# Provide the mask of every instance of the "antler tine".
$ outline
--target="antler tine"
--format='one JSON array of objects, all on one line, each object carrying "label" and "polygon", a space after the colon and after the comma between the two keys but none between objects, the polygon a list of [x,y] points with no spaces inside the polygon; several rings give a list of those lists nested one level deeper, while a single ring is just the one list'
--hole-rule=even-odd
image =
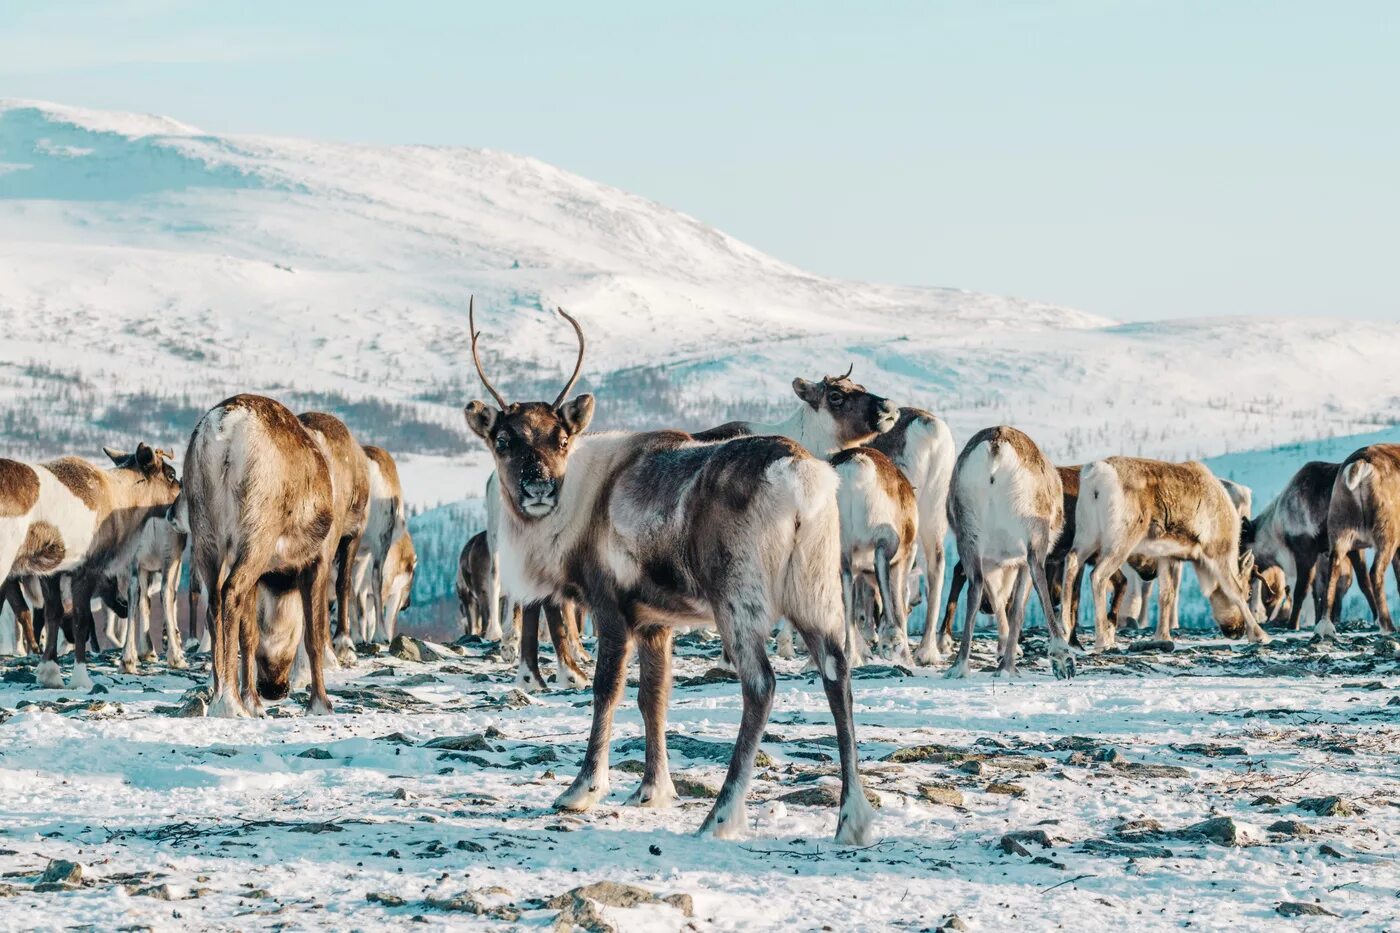
[{"label": "antler tine", "polygon": [[848,368],[847,372],[837,379],[843,379],[847,378],[852,374],[854,366],[853,361]]},{"label": "antler tine", "polygon": [[173,451],[165,449],[157,449],[157,453],[165,459],[170,460],[176,459]]},{"label": "antler tine", "polygon": [[480,334],[475,328],[474,319],[474,295],[469,298],[469,327],[471,331],[471,351],[476,370],[483,385],[495,400],[499,408],[504,411],[508,407],[507,403],[491,383],[485,373],[480,359],[477,345]]},{"label": "antler tine", "polygon": [[581,371],[586,347],[586,340],[582,329],[578,321],[560,307],[556,309],[560,315],[573,326],[577,336],[579,347],[575,368],[567,383],[554,402],[553,407],[557,408],[565,401],[578,379]]}]

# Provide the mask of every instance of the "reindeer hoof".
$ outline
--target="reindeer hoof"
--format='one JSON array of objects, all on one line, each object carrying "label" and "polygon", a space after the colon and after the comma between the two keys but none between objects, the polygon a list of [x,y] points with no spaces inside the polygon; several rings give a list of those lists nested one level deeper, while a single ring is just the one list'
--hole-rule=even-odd
[{"label": "reindeer hoof", "polygon": [[120,663],[120,668],[123,673],[131,675],[137,674],[139,669],[139,664],[136,658],[127,657],[123,657]]},{"label": "reindeer hoof", "polygon": [[1051,658],[1052,671],[1056,679],[1072,679],[1076,674],[1076,666],[1074,658],[1067,654],[1063,656],[1056,656]]},{"label": "reindeer hoof", "polygon": [[659,782],[655,784],[644,783],[638,787],[626,801],[626,805],[642,808],[664,809],[673,807],[677,798],[677,794],[668,773],[664,782]]},{"label": "reindeer hoof", "polygon": [[877,841],[877,835],[874,830],[875,816],[874,810],[865,796],[864,788],[858,788],[847,804],[841,808],[835,839],[838,844],[861,847],[870,845]]},{"label": "reindeer hoof", "polygon": [[215,697],[208,707],[207,716],[211,718],[222,718],[226,719],[247,718],[249,714],[240,701],[234,694],[222,693]]},{"label": "reindeer hoof", "polygon": [[969,673],[969,665],[967,661],[963,660],[955,663],[944,672],[944,679],[964,679],[968,677]]},{"label": "reindeer hoof", "polygon": [[177,670],[183,670],[188,669],[189,665],[183,654],[170,656],[167,660],[167,665],[170,669]]},{"label": "reindeer hoof", "polygon": [[697,835],[722,840],[741,840],[747,837],[749,829],[746,809],[741,799],[736,806],[728,806],[724,804],[717,804],[698,831]]},{"label": "reindeer hoof", "polygon": [[64,681],[57,661],[41,661],[36,673],[36,679],[39,685],[52,689],[60,689],[64,687]]},{"label": "reindeer hoof", "polygon": [[75,664],[73,672],[70,681],[70,687],[76,690],[87,691],[93,687],[93,683],[87,671],[85,664]]},{"label": "reindeer hoof", "polygon": [[310,715],[329,715],[333,713],[333,707],[330,701],[327,697],[313,697],[309,699],[306,712]]},{"label": "reindeer hoof", "polygon": [[605,781],[590,785],[586,782],[576,780],[573,785],[556,799],[553,805],[553,809],[569,812],[582,812],[587,810],[607,795],[610,785]]},{"label": "reindeer hoof", "polygon": [[158,660],[158,655],[153,651],[142,652],[138,659],[144,663],[151,663]]}]

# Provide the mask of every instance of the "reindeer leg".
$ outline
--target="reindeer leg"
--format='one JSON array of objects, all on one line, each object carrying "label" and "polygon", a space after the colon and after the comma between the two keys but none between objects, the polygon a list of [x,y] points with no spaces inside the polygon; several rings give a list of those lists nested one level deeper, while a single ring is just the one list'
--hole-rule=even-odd
[{"label": "reindeer leg", "polygon": [[761,737],[770,714],[777,681],[765,651],[766,632],[771,624],[768,615],[742,610],[733,613],[727,605],[716,605],[716,622],[730,657],[738,673],[743,697],[743,710],[739,731],[724,782],[714,806],[699,830],[699,834],[725,839],[740,839],[749,831],[745,802]]},{"label": "reindeer leg", "polygon": [[587,677],[580,668],[574,654],[564,609],[556,600],[550,600],[542,607],[556,656],[555,686],[562,689],[585,686],[588,682]]},{"label": "reindeer leg", "polygon": [[322,556],[301,572],[298,578],[298,588],[302,603],[304,645],[311,679],[307,709],[310,714],[328,714],[332,712],[332,705],[325,688],[324,669],[326,648],[330,641],[330,631],[328,599],[334,562],[323,552]]},{"label": "reindeer leg", "polygon": [[139,669],[139,657],[138,644],[141,625],[140,621],[144,603],[139,570],[133,565],[130,575],[129,592],[134,598],[128,598],[129,612],[121,642],[122,652],[119,668],[126,674],[135,675]]},{"label": "reindeer leg", "polygon": [[360,541],[355,537],[344,537],[339,543],[334,562],[337,608],[335,634],[332,644],[335,656],[341,665],[348,667],[355,666],[358,661],[351,630],[353,612],[353,566],[358,553]]},{"label": "reindeer leg", "polygon": [[1007,635],[1003,644],[1001,662],[996,673],[1012,677],[1019,676],[1015,665],[1026,608],[1026,602],[1031,584],[1030,573],[1028,563],[1017,567],[1009,606],[1000,608],[1000,615],[1008,616]]},{"label": "reindeer leg", "polygon": [[179,582],[183,563],[183,553],[175,556],[162,574],[161,589],[164,619],[165,645],[167,665],[172,669],[180,670],[188,667],[180,637],[177,602]]},{"label": "reindeer leg", "polygon": [[520,632],[521,642],[519,664],[514,686],[526,692],[547,689],[539,667],[539,620],[541,616],[541,603],[535,603],[523,608]]},{"label": "reindeer leg", "polygon": [[894,661],[911,666],[914,664],[907,637],[907,618],[905,602],[903,595],[907,588],[907,562],[902,562],[893,569],[884,545],[878,545],[874,555],[876,577],[882,604],[880,616],[882,629],[886,632]]},{"label": "reindeer leg", "polygon": [[[1370,576],[1365,567],[1364,552],[1359,549],[1351,549],[1347,556],[1354,577],[1366,601],[1373,618],[1378,617],[1379,613],[1376,597]],[[1344,575],[1339,582],[1336,601],[1331,614],[1331,618],[1334,625],[1340,622],[1341,605],[1350,586],[1350,578]]]},{"label": "reindeer leg", "polygon": [[628,658],[632,647],[632,636],[617,606],[592,606],[597,634],[598,657],[593,686],[594,693],[593,714],[588,747],[579,774],[569,788],[553,803],[556,809],[571,811],[585,811],[609,792],[608,764],[610,735],[615,711],[624,691]]},{"label": "reindeer leg", "polygon": [[95,623],[91,605],[97,582],[85,572],[75,577],[73,584],[75,623],[74,656],[74,667],[69,686],[77,690],[90,690],[93,685],[87,670],[87,651],[90,640],[95,630]]},{"label": "reindeer leg", "polygon": [[43,578],[41,582],[44,597],[45,631],[45,648],[43,658],[36,672],[38,684],[44,687],[57,689],[64,687],[64,681],[57,661],[58,639],[62,625],[63,613],[63,603],[60,579],[57,575]]},{"label": "reindeer leg", "polygon": [[488,616],[487,629],[483,636],[486,641],[501,642],[502,654],[507,663],[515,659],[506,653],[506,641],[502,627],[502,617],[504,613],[500,583],[499,556],[493,551],[490,556],[486,596]]},{"label": "reindeer leg", "polygon": [[158,657],[154,644],[154,631],[152,605],[152,594],[154,575],[147,571],[140,571],[138,577],[140,585],[140,592],[135,596],[142,606],[140,627],[141,631],[141,660],[149,663],[155,661]]},{"label": "reindeer leg", "polygon": [[918,645],[914,652],[914,659],[917,663],[928,666],[939,664],[944,660],[937,623],[942,601],[942,587],[946,564],[946,553],[942,541],[938,540],[935,546],[926,541],[920,546],[919,556],[923,564],[926,594],[925,601],[925,620],[923,632]]},{"label": "reindeer leg", "polygon": [[[265,713],[258,685],[259,679],[257,654],[261,635],[260,621],[263,599],[255,585],[250,598],[251,609],[239,618],[239,649],[241,696],[242,704],[250,717],[263,718]],[[274,607],[280,600],[280,596],[274,600]],[[277,608],[271,608],[271,612],[275,613]]]},{"label": "reindeer leg", "polygon": [[[981,605],[984,587],[984,578],[980,565],[969,566],[965,561],[960,561],[958,566],[962,567],[966,578],[967,586],[964,614],[964,627],[959,650],[955,663],[945,672],[945,677],[951,679],[967,678],[969,671],[971,647],[975,628],[976,617]],[[950,597],[949,606],[950,613],[956,606],[956,598]],[[957,586],[956,575],[956,567],[954,585]]]},{"label": "reindeer leg", "polygon": [[1316,559],[1305,560],[1295,552],[1294,560],[1297,570],[1293,588],[1293,596],[1289,614],[1288,628],[1294,631],[1300,630],[1301,615],[1311,596],[1316,572]]},{"label": "reindeer leg", "polygon": [[1370,572],[1370,581],[1376,604],[1375,618],[1382,633],[1391,633],[1394,629],[1385,592],[1385,574],[1396,553],[1396,547],[1388,543],[1377,545]]},{"label": "reindeer leg", "polygon": [[677,795],[669,770],[667,750],[666,723],[671,684],[671,654],[672,630],[665,626],[649,626],[636,631],[641,676],[638,694],[638,703],[644,724],[646,740],[645,767],[642,783],[627,801],[628,805],[649,808],[670,808],[674,803]]},{"label": "reindeer leg", "polygon": [[1338,542],[1333,542],[1332,549],[1329,553],[1328,560],[1329,564],[1327,582],[1324,588],[1322,604],[1318,607],[1315,625],[1315,639],[1320,640],[1329,639],[1335,635],[1336,629],[1332,619],[1334,602],[1339,598],[1338,582],[1343,574],[1343,564],[1347,559],[1348,547],[1344,547]]},{"label": "reindeer leg", "polygon": [[1155,636],[1158,641],[1173,641],[1173,628],[1176,618],[1176,602],[1179,594],[1172,581],[1172,561],[1162,558],[1158,563],[1158,616]]},{"label": "reindeer leg", "polygon": [[[840,576],[842,586],[845,626],[846,656],[851,659],[850,664],[856,668],[865,664],[864,635],[861,631],[856,618],[855,595],[855,582],[848,568],[843,566]],[[814,665],[816,660],[812,655]]]},{"label": "reindeer leg", "polygon": [[954,564],[949,594],[938,630],[938,648],[942,654],[947,655],[953,650],[954,641],[953,628],[960,597],[967,584],[967,573],[960,560]]}]

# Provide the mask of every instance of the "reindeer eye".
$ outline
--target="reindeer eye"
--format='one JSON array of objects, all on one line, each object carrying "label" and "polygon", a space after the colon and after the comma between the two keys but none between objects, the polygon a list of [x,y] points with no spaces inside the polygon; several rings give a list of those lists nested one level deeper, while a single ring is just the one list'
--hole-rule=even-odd
[{"label": "reindeer eye", "polygon": [[831,392],[828,396],[828,403],[834,406],[838,406],[844,403],[845,399],[844,395],[838,392]]},{"label": "reindeer eye", "polygon": [[570,439],[567,434],[561,434],[558,441],[558,445],[561,450],[567,449]]},{"label": "reindeer eye", "polygon": [[509,438],[505,432],[500,432],[495,439],[495,448],[498,450],[505,450],[509,444]]}]

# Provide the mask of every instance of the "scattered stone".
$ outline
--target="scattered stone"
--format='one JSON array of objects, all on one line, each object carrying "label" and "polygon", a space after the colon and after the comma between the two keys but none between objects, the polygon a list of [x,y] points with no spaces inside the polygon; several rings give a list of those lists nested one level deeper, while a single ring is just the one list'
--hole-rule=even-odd
[{"label": "scattered stone", "polygon": [[721,683],[733,683],[738,681],[737,675],[733,672],[720,667],[712,667],[703,674],[687,678],[677,683],[678,687],[686,688],[690,687]]},{"label": "scattered stone", "polygon": [[1386,658],[1393,658],[1400,657],[1400,642],[1393,638],[1382,637],[1377,639],[1374,649],[1374,653],[1377,657]]},{"label": "scattered stone", "polygon": [[1092,760],[1114,764],[1123,763],[1127,763],[1127,757],[1117,748],[1105,746],[1094,750],[1091,754]]},{"label": "scattered stone", "polygon": [[468,735],[448,736],[430,740],[422,745],[426,748],[441,749],[456,751],[494,751],[481,733],[474,733]]},{"label": "scattered stone", "polygon": [[1228,746],[1211,743],[1188,743],[1172,745],[1172,748],[1181,753],[1196,754],[1208,757],[1232,757],[1245,756],[1248,752],[1241,746]]},{"label": "scattered stone", "polygon": [[326,749],[317,747],[312,747],[300,753],[295,757],[317,760],[329,760],[333,757]]},{"label": "scattered stone", "polygon": [[640,775],[645,773],[645,762],[635,759],[626,759],[611,767],[628,774]]},{"label": "scattered stone", "polygon": [[1163,829],[1159,821],[1149,818],[1126,821],[1117,826],[1114,830],[1115,835],[1126,838],[1128,837],[1150,835],[1162,833]]},{"label": "scattered stone", "polygon": [[1269,832],[1291,837],[1298,838],[1314,835],[1316,831],[1306,824],[1295,820],[1280,820],[1270,824],[1267,828]]},{"label": "scattered stone", "polygon": [[493,907],[483,903],[474,892],[465,891],[448,898],[429,897],[423,902],[427,908],[453,912],[462,912],[506,922],[514,922],[520,920],[520,910],[512,905],[505,905]]},{"label": "scattered stone", "polygon": [[665,896],[661,900],[681,912],[684,917],[691,918],[694,916],[694,905],[692,895],[683,892]]},{"label": "scattered stone", "polygon": [[1274,806],[1282,805],[1282,799],[1266,793],[1255,798],[1250,805],[1255,807]]},{"label": "scattered stone", "polygon": [[1027,792],[1026,788],[1013,783],[993,782],[986,787],[987,793],[1002,795],[1007,795],[1019,798],[1026,796]]},{"label": "scattered stone", "polygon": [[1043,848],[1053,848],[1053,842],[1044,830],[1025,830],[1004,834],[1000,839],[998,846],[1004,853],[1025,856],[1032,856],[1031,851],[1027,848],[1028,844],[1037,845]]},{"label": "scattered stone", "polygon": [[138,888],[131,892],[136,896],[142,896],[149,897],[160,900],[169,901],[177,900],[172,890],[168,884],[163,883],[161,884],[148,886]]},{"label": "scattered stone", "polygon": [[89,691],[89,695],[104,695],[109,693],[109,689],[101,684],[94,684]]},{"label": "scattered stone", "polygon": [[701,778],[683,773],[673,774],[673,783],[677,791],[681,796],[698,798],[711,799],[718,798],[719,788]]},{"label": "scattered stone", "polygon": [[1131,653],[1172,653],[1175,648],[1174,642],[1170,640],[1148,639],[1131,642],[1127,649]]},{"label": "scattered stone", "polygon": [[1302,902],[1281,902],[1276,908],[1276,912],[1281,915],[1287,917],[1316,916],[1329,916],[1333,917],[1340,916],[1317,904]]},{"label": "scattered stone", "polygon": [[478,843],[466,840],[459,840],[454,847],[458,850],[476,853],[483,853],[488,850],[483,846]]},{"label": "scattered stone", "polygon": [[960,808],[965,805],[964,795],[959,790],[951,786],[939,784],[926,783],[918,785],[918,792],[921,798],[930,802],[952,807]]},{"label": "scattered stone", "polygon": [[13,668],[4,672],[0,677],[0,682],[16,684],[32,684],[37,683],[37,677],[32,671],[22,668]]},{"label": "scattered stone", "polygon": [[[727,764],[732,756],[733,746],[729,743],[705,740],[678,733],[668,732],[667,737],[668,750],[673,754],[678,754],[693,760],[706,760],[718,763]],[[645,752],[645,738],[641,736],[621,741],[615,748],[616,753],[624,755]],[[755,767],[761,769],[772,767],[775,763],[771,756],[761,749],[756,754]]]},{"label": "scattered stone", "polygon": [[578,898],[584,898],[606,906],[627,909],[643,904],[658,903],[658,898],[652,892],[637,886],[608,881],[601,881],[570,890],[565,894],[558,895],[546,902],[545,906],[551,909],[562,909]]},{"label": "scattered stone", "polygon": [[382,906],[391,908],[404,906],[407,902],[403,897],[390,893],[370,892],[365,895],[368,902],[381,904]]},{"label": "scattered stone", "polygon": [[1259,841],[1256,832],[1251,825],[1237,822],[1231,817],[1224,816],[1208,819],[1180,830],[1173,831],[1170,835],[1176,838],[1203,838],[1217,845],[1230,847],[1254,845]]},{"label": "scattered stone", "polygon": [[1054,751],[1092,751],[1098,744],[1094,739],[1083,736],[1068,736],[1056,740],[1051,747]]},{"label": "scattered stone", "polygon": [[1298,802],[1297,808],[1321,816],[1354,816],[1359,812],[1355,806],[1343,798],[1334,795],[1332,796],[1307,798]]},{"label": "scattered stone", "polygon": [[384,736],[378,737],[377,741],[385,741],[393,744],[405,746],[411,746],[416,744],[414,740],[401,732],[395,732]]},{"label": "scattered stone", "polygon": [[417,639],[401,634],[397,634],[390,645],[390,654],[399,659],[416,662],[423,662],[423,655],[420,649],[420,643]]},{"label": "scattered stone", "polygon": [[953,933],[960,933],[969,930],[968,924],[955,914],[953,914],[944,919],[937,929],[938,933],[946,933],[946,931],[953,931]]},{"label": "scattered stone", "polygon": [[64,860],[50,860],[38,881],[39,884],[49,884],[76,885],[81,883],[83,878],[83,867],[80,863]]},{"label": "scattered stone", "polygon": [[1109,840],[1091,840],[1083,840],[1075,846],[1076,850],[1087,854],[1111,857],[1142,858],[1168,858],[1173,856],[1172,850],[1162,847],[1122,843]]},{"label": "scattered stone", "polygon": [[177,708],[173,714],[176,718],[202,718],[206,716],[208,711],[208,699],[203,696],[197,695],[187,699]]},{"label": "scattered stone", "polygon": [[1328,857],[1341,859],[1347,857],[1344,853],[1329,844],[1325,844],[1320,845],[1318,850],[1320,854]]},{"label": "scattered stone", "polygon": [[435,684],[440,684],[444,682],[442,679],[426,672],[420,672],[408,676],[399,682],[401,687],[414,687]]},{"label": "scattered stone", "polygon": [[963,762],[956,769],[970,775],[979,775],[988,770],[986,765],[981,761],[976,759]]},{"label": "scattered stone", "polygon": [[497,709],[520,709],[530,706],[534,702],[529,695],[517,688],[513,688],[500,697],[490,701],[483,705]]},{"label": "scattered stone", "polygon": [[898,749],[884,757],[884,761],[899,763],[954,763],[967,761],[972,756],[964,750],[937,744],[925,744]]},{"label": "scattered stone", "polygon": [[537,746],[522,755],[517,755],[514,760],[521,765],[541,765],[558,761],[557,753],[550,746]]},{"label": "scattered stone", "polygon": [[1112,765],[1113,769],[1118,772],[1133,777],[1148,779],[1188,778],[1192,776],[1188,769],[1177,766],[1150,764],[1135,762],[1117,762]]},{"label": "scattered stone", "polygon": [[[835,806],[839,804],[840,794],[840,786],[835,784],[825,783],[787,793],[778,798],[781,802],[803,806]],[[866,789],[865,793],[868,801],[877,809],[881,807],[881,800],[873,791]]]},{"label": "scattered stone", "polygon": [[412,799],[412,797],[405,787],[398,787],[392,795],[392,799],[404,801]]}]

